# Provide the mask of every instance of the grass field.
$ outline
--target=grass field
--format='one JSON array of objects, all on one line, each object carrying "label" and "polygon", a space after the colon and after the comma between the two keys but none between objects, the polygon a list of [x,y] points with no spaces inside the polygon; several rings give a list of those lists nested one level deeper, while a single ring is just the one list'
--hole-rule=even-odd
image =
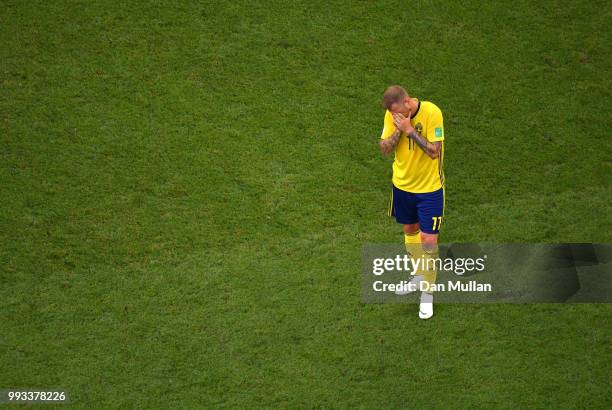
[{"label": "grass field", "polygon": [[611,408],[611,305],[438,305],[433,320],[419,322],[416,305],[364,305],[360,297],[361,248],[365,242],[402,242],[401,228],[385,215],[391,169],[376,147],[384,113],[379,104],[384,87],[398,82],[419,98],[435,102],[445,114],[447,205],[442,241],[543,242],[612,242],[610,131],[612,12],[606,1],[392,2],[388,1],[150,2],[25,1],[3,1],[0,13],[0,241],[0,388],[63,388],[69,390],[73,405],[83,408],[305,407],[422,408],[459,407],[550,407]]}]

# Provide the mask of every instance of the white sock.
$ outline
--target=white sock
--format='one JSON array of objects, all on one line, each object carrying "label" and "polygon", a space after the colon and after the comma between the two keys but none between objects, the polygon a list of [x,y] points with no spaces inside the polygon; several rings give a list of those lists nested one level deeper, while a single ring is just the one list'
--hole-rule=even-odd
[{"label": "white sock", "polygon": [[423,303],[433,303],[433,295],[432,293],[422,292],[421,295],[420,302]]},{"label": "white sock", "polygon": [[416,290],[420,290],[420,283],[423,279],[423,276],[421,275],[414,275],[412,279],[411,279],[409,283],[416,285]]}]

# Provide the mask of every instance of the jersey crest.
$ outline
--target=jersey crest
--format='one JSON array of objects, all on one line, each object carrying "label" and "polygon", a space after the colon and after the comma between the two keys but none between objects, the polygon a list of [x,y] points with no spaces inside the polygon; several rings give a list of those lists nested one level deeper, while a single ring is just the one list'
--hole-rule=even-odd
[{"label": "jersey crest", "polygon": [[423,130],[423,127],[421,123],[419,122],[415,125],[415,129],[419,134],[424,135],[422,134]]}]

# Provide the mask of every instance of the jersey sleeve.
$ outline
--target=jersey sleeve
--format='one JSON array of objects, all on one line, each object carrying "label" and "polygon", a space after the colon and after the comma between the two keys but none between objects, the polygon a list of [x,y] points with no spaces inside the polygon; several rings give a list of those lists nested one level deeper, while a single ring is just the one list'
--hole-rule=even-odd
[{"label": "jersey sleeve", "polygon": [[385,114],[384,121],[384,126],[381,135],[380,139],[382,140],[387,138],[393,134],[394,131],[395,133],[396,128],[393,121],[393,118],[390,112],[387,110]]},{"label": "jersey sleeve", "polygon": [[429,119],[429,123],[427,127],[427,133],[426,137],[428,141],[433,142],[444,141],[444,134],[443,119],[442,115],[441,110],[435,109]]}]

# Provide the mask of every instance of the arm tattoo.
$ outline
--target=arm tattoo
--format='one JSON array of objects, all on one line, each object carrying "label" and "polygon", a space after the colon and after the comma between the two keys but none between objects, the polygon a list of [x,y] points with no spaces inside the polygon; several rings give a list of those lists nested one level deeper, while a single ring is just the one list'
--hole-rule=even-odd
[{"label": "arm tattoo", "polygon": [[390,135],[390,136],[385,139],[381,141],[381,148],[384,155],[387,155],[391,153],[396,147],[399,142],[400,137],[401,135],[401,131],[397,130]]},{"label": "arm tattoo", "polygon": [[428,145],[428,141],[415,130],[412,130],[408,135],[409,138],[413,139],[420,148],[427,153],[429,153]]},{"label": "arm tattoo", "polygon": [[434,143],[431,143],[425,138],[421,135],[415,130],[412,130],[408,136],[408,137],[415,141],[418,146],[429,156],[433,159],[437,157],[439,153],[440,145],[438,142]]},{"label": "arm tattoo", "polygon": [[396,130],[388,139],[391,149],[394,149],[397,145],[399,141],[401,135],[401,131],[400,130]]}]

